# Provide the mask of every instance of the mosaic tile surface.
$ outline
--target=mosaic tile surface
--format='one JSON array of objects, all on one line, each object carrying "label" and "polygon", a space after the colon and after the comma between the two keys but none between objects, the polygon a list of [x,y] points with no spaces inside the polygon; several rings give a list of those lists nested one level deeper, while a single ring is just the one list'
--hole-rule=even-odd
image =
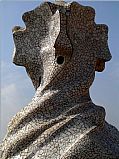
[{"label": "mosaic tile surface", "polygon": [[111,60],[111,55],[108,46],[108,27],[103,24],[96,24],[94,20],[95,16],[95,11],[92,7],[83,6],[76,2],[68,3],[55,3],[45,2],[32,11],[24,13],[22,17],[24,22],[25,22],[26,28],[22,28],[18,26],[14,27],[13,31],[13,35],[15,46],[13,58],[13,62],[17,65],[25,67],[28,75],[31,79],[36,91],[35,95],[32,100],[32,101],[13,117],[8,126],[8,132],[1,145],[0,152],[2,159],[119,159],[119,133],[117,129],[105,121],[105,111],[103,107],[95,105],[92,101],[89,94],[89,89],[93,82],[95,75],[95,71],[103,71],[105,67],[105,62]]}]

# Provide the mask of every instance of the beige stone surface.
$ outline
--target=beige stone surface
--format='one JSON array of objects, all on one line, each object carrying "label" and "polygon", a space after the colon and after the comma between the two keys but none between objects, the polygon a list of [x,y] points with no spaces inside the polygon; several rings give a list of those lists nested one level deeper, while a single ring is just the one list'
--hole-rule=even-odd
[{"label": "beige stone surface", "polygon": [[103,107],[95,105],[92,101],[89,94],[89,89],[93,82],[95,75],[95,71],[103,71],[105,67],[105,62],[111,60],[111,55],[108,46],[108,27],[103,24],[96,24],[94,20],[95,16],[95,11],[92,7],[83,6],[76,2],[60,4],[56,3],[45,2],[33,10],[28,12],[24,13],[22,18],[27,28],[23,28],[16,26],[13,30],[13,35],[15,46],[13,58],[13,62],[17,65],[25,67],[28,74],[31,79],[36,91],[35,95],[30,103],[14,116],[8,126],[8,132],[1,144],[0,153],[2,159],[119,159],[119,133],[117,129],[105,121],[105,111]]}]

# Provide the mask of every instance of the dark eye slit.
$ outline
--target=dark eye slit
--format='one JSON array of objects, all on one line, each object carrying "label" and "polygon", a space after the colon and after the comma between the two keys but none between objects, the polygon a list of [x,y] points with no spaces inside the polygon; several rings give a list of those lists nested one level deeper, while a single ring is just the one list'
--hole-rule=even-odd
[{"label": "dark eye slit", "polygon": [[40,86],[41,82],[41,77],[40,75],[38,83],[38,88]]}]

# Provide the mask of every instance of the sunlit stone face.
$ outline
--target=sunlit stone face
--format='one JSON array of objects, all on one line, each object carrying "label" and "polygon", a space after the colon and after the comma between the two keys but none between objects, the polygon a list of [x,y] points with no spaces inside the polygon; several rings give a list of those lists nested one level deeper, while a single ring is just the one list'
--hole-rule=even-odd
[{"label": "sunlit stone face", "polygon": [[79,82],[80,89],[88,89],[92,83],[94,78],[95,71],[102,71],[104,68],[104,62],[110,60],[111,56],[108,49],[107,40],[107,35],[108,29],[106,25],[98,25],[94,23],[95,12],[93,8],[89,7],[85,7],[75,2],[67,5],[60,6],[50,3],[45,3],[39,7],[29,12],[24,13],[23,17],[26,27],[25,29],[18,27],[18,26],[13,29],[13,34],[15,45],[15,49],[13,57],[13,62],[17,65],[24,66],[28,74],[32,81],[35,88],[36,89],[42,84],[44,87],[53,81],[57,81],[53,79],[57,76],[64,77],[65,79],[65,83],[63,78],[60,78],[61,82],[65,84],[65,85],[71,81],[69,79],[75,81],[76,77]]}]

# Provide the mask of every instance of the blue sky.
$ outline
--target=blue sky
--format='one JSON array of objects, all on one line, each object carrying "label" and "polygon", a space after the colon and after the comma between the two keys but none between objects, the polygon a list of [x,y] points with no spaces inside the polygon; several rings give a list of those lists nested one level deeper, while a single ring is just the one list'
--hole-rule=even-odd
[{"label": "blue sky", "polygon": [[[5,136],[7,125],[12,116],[16,114],[23,107],[30,102],[35,92],[31,82],[25,71],[24,67],[19,67],[12,64],[12,55],[14,46],[11,29],[16,25],[25,26],[21,18],[23,13],[33,9],[39,5],[41,1],[0,1],[0,23],[1,25],[0,30],[1,42],[0,40],[1,63],[1,128],[0,132],[1,136],[1,140]],[[113,57],[111,61],[106,63],[106,70],[101,73],[96,73],[96,78],[90,90],[91,96],[94,103],[98,105],[102,105],[106,110],[106,120],[110,123],[114,125],[119,129],[119,3],[118,1],[112,2],[113,1],[108,2],[100,1],[99,2],[93,1],[79,1],[80,4],[92,6],[96,11],[96,23],[107,24],[109,28],[109,47]]]}]

